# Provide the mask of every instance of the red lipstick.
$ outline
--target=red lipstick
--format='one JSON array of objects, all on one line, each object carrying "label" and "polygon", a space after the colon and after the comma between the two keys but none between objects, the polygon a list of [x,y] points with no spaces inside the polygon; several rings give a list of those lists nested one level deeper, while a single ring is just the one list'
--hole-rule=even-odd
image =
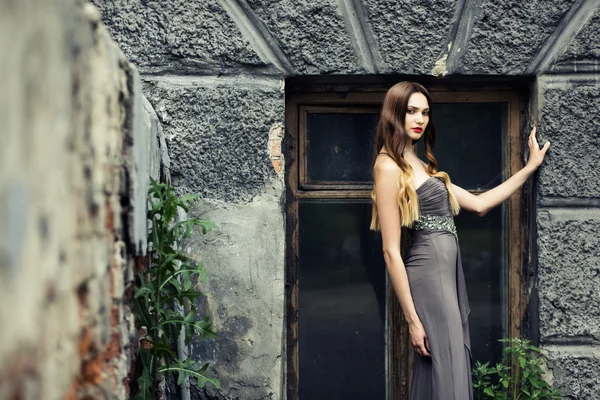
[{"label": "red lipstick", "polygon": [[423,129],[419,127],[416,127],[411,129],[418,133],[420,133],[424,130]]}]

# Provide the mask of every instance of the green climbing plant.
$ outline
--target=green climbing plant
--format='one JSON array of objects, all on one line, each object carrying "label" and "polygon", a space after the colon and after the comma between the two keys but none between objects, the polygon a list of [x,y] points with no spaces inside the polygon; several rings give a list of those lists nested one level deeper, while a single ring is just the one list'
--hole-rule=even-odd
[{"label": "green climbing plant", "polygon": [[[182,331],[185,333],[185,343],[189,344],[194,338],[201,340],[215,336],[208,317],[200,318],[193,301],[203,295],[192,283],[197,279],[202,280],[206,279],[205,269],[202,263],[192,261],[188,256],[177,249],[177,241],[190,237],[195,227],[199,227],[203,235],[215,226],[209,219],[192,218],[177,222],[178,208],[188,211],[190,205],[199,195],[190,195],[178,196],[172,186],[151,180],[148,193],[149,205],[148,218],[151,225],[149,240],[149,266],[138,273],[134,297],[134,313],[139,327],[143,334],[140,343],[140,357],[143,368],[138,380],[139,392],[135,399],[154,399],[156,395],[156,384],[158,377],[163,376],[167,381],[172,377],[176,377],[179,385],[187,378],[196,380],[199,387],[203,387],[208,383],[220,388],[219,379],[208,377],[208,363],[199,365],[191,359],[180,360],[177,353],[177,340]],[[181,309],[189,309],[186,313],[176,312],[176,305]]]},{"label": "green climbing plant", "polygon": [[493,367],[489,367],[489,362],[483,363],[477,361],[473,369],[473,382],[474,396],[476,400],[492,399],[497,400],[560,400],[560,393],[559,388],[554,388],[542,378],[544,372],[542,365],[544,360],[540,349],[533,345],[527,339],[512,338],[514,339],[501,339],[500,342],[508,343],[504,350],[502,362]]}]

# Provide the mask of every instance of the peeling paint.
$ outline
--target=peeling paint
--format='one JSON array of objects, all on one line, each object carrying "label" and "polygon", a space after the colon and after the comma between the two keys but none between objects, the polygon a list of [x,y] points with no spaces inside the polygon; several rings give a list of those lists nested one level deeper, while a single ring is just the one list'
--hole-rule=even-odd
[{"label": "peeling paint", "polygon": [[285,168],[285,161],[284,156],[281,151],[281,147],[284,134],[284,129],[282,123],[277,123],[271,127],[269,134],[268,147],[269,157],[274,168],[280,178],[283,179],[284,175]]},{"label": "peeling paint", "polygon": [[448,74],[446,63],[448,55],[446,52],[440,59],[436,61],[435,65],[431,72],[431,75],[436,76],[444,76]]}]

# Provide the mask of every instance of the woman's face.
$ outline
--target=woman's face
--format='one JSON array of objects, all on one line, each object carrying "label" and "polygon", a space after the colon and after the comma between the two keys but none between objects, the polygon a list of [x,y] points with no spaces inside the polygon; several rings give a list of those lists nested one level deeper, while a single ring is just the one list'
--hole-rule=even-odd
[{"label": "woman's face", "polygon": [[405,119],[404,127],[407,135],[414,143],[421,138],[426,128],[429,121],[429,106],[427,98],[421,92],[415,92],[409,97]]}]

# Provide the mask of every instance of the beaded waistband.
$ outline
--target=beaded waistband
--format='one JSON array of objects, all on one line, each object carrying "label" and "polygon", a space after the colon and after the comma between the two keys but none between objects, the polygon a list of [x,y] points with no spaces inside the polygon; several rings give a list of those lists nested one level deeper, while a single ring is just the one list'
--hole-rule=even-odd
[{"label": "beaded waistband", "polygon": [[421,215],[418,220],[413,223],[412,229],[417,230],[439,230],[451,232],[455,237],[458,237],[456,227],[452,216],[434,215]]}]

